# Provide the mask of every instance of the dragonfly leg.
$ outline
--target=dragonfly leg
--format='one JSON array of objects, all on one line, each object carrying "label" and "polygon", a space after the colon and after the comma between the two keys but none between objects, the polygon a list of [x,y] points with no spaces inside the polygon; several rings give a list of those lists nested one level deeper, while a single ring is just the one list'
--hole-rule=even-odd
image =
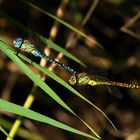
[{"label": "dragonfly leg", "polygon": [[33,65],[33,55],[31,55],[31,60],[30,64]]},{"label": "dragonfly leg", "polygon": [[16,51],[16,55],[18,56],[19,52],[20,51]]}]

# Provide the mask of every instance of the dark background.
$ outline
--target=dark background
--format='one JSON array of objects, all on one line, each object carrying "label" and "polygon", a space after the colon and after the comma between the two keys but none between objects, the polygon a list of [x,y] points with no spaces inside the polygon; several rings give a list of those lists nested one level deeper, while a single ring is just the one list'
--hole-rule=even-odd
[{"label": "dark background", "polygon": [[[125,82],[139,84],[140,76],[139,69],[140,71],[140,18],[127,28],[136,34],[136,36],[126,33],[121,30],[127,22],[137,14],[140,8],[140,0],[129,0],[131,1],[123,0],[103,0],[99,2],[91,16],[83,27],[82,22],[84,18],[93,3],[93,0],[80,0],[78,1],[70,0],[64,10],[64,15],[63,19],[73,26],[81,30],[89,36],[96,39],[103,47],[103,48],[79,36],[78,37],[69,29],[60,24],[58,33],[54,42],[66,49],[77,57],[89,67],[85,68],[64,57],[61,62],[71,66],[80,72],[87,72],[93,75],[95,74],[100,76],[104,76],[113,81]],[[97,111],[86,103],[79,99],[53,80],[47,78],[46,82],[79,116],[92,126],[104,140],[136,140],[140,139],[140,90],[136,89],[118,88],[119,92],[123,95],[123,99],[120,99],[110,94],[106,87],[101,86],[91,87],[75,87],[81,93],[106,113],[118,129],[117,133],[105,118]],[[0,52],[0,96],[4,99],[22,105],[29,93],[33,84],[6,56]],[[8,0],[0,0],[0,10],[10,17],[15,19],[24,25],[34,30],[44,36],[48,38],[52,25],[53,27],[54,20],[42,13],[30,7],[21,1],[15,0],[12,1]],[[38,87],[36,97],[31,109],[67,124],[77,129],[88,132],[87,128],[77,119],[68,113],[42,91]],[[44,140],[53,139],[61,140],[66,139],[78,139],[85,140],[86,138],[43,124],[29,120],[25,120],[22,127],[31,132],[31,135],[37,134],[42,136]],[[12,42],[16,37],[30,38],[28,32],[23,32],[4,17],[0,15],[0,39],[13,47]],[[42,9],[56,16],[56,12],[62,1],[54,0],[48,1],[42,0],[38,1],[32,0],[31,2]],[[54,72],[67,82],[71,74],[61,68],[56,67]],[[16,116],[7,114],[1,114],[1,118],[3,118],[10,123],[14,123]],[[67,40],[71,37],[71,33],[75,35],[71,40],[76,42],[66,48]],[[20,134],[15,137],[15,140],[26,139],[25,137]],[[57,56],[57,52],[51,50],[51,57],[55,58]],[[4,139],[6,137],[0,132],[0,137]],[[9,131],[10,127],[7,129],[5,125],[5,130]],[[10,89],[8,86],[10,83]]]}]

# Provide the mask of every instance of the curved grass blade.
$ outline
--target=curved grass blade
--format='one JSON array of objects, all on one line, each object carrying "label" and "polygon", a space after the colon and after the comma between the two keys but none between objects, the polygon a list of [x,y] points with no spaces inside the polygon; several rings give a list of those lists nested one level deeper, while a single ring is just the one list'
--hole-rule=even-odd
[{"label": "curved grass blade", "polygon": [[100,44],[95,40],[94,40],[81,31],[76,28],[72,26],[66,22],[60,19],[53,15],[48,12],[47,12],[44,10],[29,2],[25,0],[21,0],[25,3],[26,3],[33,8],[43,13],[48,16],[57,21],[68,28],[75,32],[83,37],[84,37],[90,41],[97,45],[103,49],[102,45]]},{"label": "curved grass blade", "polygon": [[12,49],[11,51],[11,48],[2,42],[0,40],[0,49],[14,62],[27,76],[31,79],[32,79],[33,82],[41,88],[47,93],[48,92],[50,93],[49,96],[56,100],[58,102],[65,108],[71,112],[72,110],[58,97],[52,89],[47,86],[48,85],[44,83],[46,82],[44,82],[33,72],[13,53],[17,53],[12,51],[14,50]]},{"label": "curved grass blade", "polygon": [[4,129],[0,126],[0,131],[4,133],[10,140],[13,140]]},{"label": "curved grass blade", "polygon": [[[56,75],[50,71],[45,68],[42,67],[38,64],[34,62],[32,62],[33,67],[34,66],[41,71],[46,74],[53,79],[59,83],[63,86],[65,87],[72,92],[85,101],[91,105],[104,115],[105,117],[110,123],[116,131],[117,131],[116,127],[114,125],[111,121],[101,109],[100,109],[90,101],[83,96],[77,91],[67,83]],[[19,54],[19,57],[23,59],[29,63],[31,63],[31,60],[21,54]]]},{"label": "curved grass blade", "polygon": [[[74,115],[84,123],[99,139],[101,137],[85,122],[72,111],[61,99],[47,84],[43,81],[33,72],[15,55],[16,53],[17,52],[13,51],[14,49],[9,47],[9,46],[5,44],[1,41],[0,42],[0,49],[15,63],[29,78],[38,86],[43,90],[52,98],[58,103],[71,113]],[[26,61],[28,61],[29,63],[33,62],[24,56],[25,60]],[[21,56],[23,56],[23,55],[19,53],[18,55]]]},{"label": "curved grass blade", "polygon": [[40,114],[36,112],[31,110],[15,104],[11,103],[7,101],[1,100],[0,98],[0,110],[1,110],[13,113],[27,118],[40,122],[48,124],[64,130],[80,135],[86,137],[90,138],[94,140],[99,140],[99,139],[93,136],[78,130],[71,127],[63,123],[57,121],[46,116]]},{"label": "curved grass blade", "polygon": [[[32,134],[29,130],[21,126],[18,130],[18,133],[17,131],[16,136],[18,136],[26,140],[44,140],[44,136],[40,134],[36,133]],[[8,121],[7,118],[2,118],[1,116],[0,120],[1,124],[5,129],[10,130],[13,126],[13,121],[12,123],[9,119]],[[9,140],[11,139],[8,139],[8,136],[6,140]]]},{"label": "curved grass blade", "polygon": [[90,101],[82,95],[76,90],[62,79],[58,77],[58,76],[53,73],[49,71],[45,68],[44,68],[39,65],[35,63],[33,63],[33,67],[34,66],[38,69],[46,74],[54,80],[56,81],[66,88],[79,97],[83,100],[90,104],[92,106],[100,112],[109,122],[116,131],[117,131],[117,129],[113,123],[102,110],[95,105]]}]

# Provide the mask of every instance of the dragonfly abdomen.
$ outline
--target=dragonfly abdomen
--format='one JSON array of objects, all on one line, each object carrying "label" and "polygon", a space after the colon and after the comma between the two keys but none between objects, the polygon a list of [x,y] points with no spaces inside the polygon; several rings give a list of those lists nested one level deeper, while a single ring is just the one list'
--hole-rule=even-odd
[{"label": "dragonfly abdomen", "polygon": [[[118,82],[110,81],[100,81],[100,84],[108,85],[115,86],[123,87],[136,89],[140,88],[140,86],[138,85],[125,83]],[[99,83],[98,81],[97,83]]]},{"label": "dragonfly abdomen", "polygon": [[66,65],[52,59],[52,58],[45,56],[43,58],[48,61],[54,64],[56,64],[61,67],[65,69],[74,74],[76,73],[76,71],[68,66],[66,66]]},{"label": "dragonfly abdomen", "polygon": [[140,88],[140,86],[139,85],[131,84],[126,83],[114,82],[111,81],[111,83],[117,86],[129,88],[133,88],[137,89]]},{"label": "dragonfly abdomen", "polygon": [[56,61],[49,57],[41,53],[40,51],[36,50],[34,53],[34,55],[39,57],[43,58],[51,63],[56,64],[61,67],[69,71],[74,74],[76,73],[76,71],[68,66],[67,66],[64,64],[60,63],[57,61]]}]

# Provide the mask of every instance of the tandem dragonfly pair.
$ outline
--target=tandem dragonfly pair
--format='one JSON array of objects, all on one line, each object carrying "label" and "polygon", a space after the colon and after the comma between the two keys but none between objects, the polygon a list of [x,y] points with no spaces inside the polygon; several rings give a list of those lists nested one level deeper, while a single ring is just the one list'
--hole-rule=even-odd
[{"label": "tandem dragonfly pair", "polygon": [[[69,83],[72,85],[76,85],[80,86],[84,85],[88,85],[92,86],[101,85],[116,86],[129,88],[133,88],[137,89],[140,88],[140,86],[139,85],[123,83],[119,82],[116,82],[108,80],[102,79],[97,76],[89,75],[85,73],[78,73],[73,69],[71,67],[67,66],[66,65],[54,60],[51,58],[42,53],[34,47],[34,45],[28,40],[23,40],[22,38],[18,38],[14,40],[13,43],[15,47],[27,53],[29,53],[37,57],[43,58],[47,61],[52,62],[50,63],[56,64],[61,67],[70,72],[73,74],[69,79]],[[116,94],[114,95],[120,98],[122,97],[121,93],[118,93],[118,95]]]}]

